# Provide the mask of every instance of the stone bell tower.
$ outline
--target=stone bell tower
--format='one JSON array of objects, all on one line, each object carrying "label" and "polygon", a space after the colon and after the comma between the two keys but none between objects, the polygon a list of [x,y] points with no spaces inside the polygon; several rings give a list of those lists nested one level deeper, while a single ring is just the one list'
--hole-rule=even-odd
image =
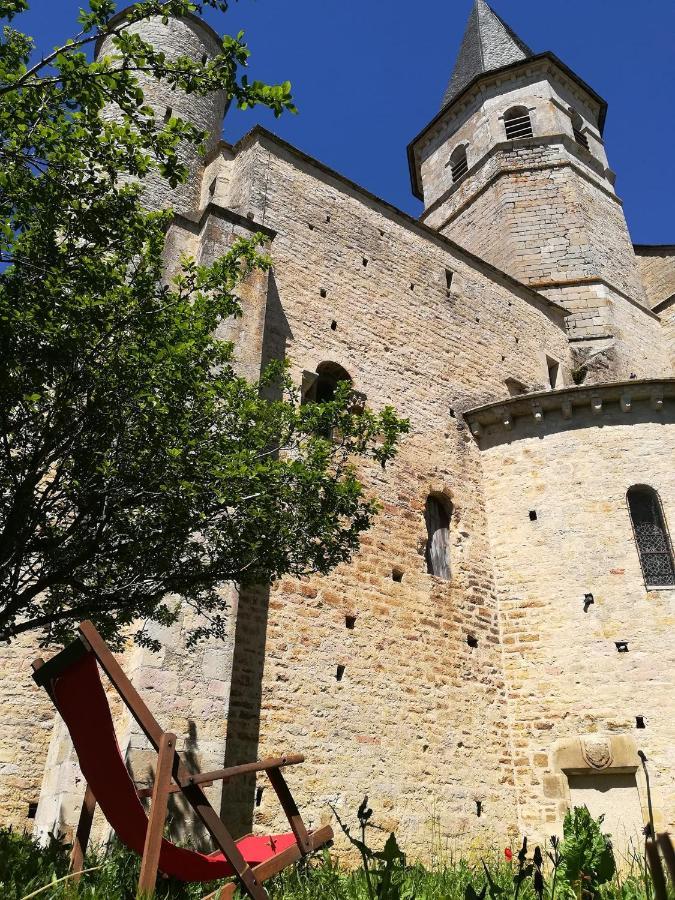
[{"label": "stone bell tower", "polygon": [[621,202],[614,189],[615,176],[609,167],[602,136],[607,108],[605,101],[551,52],[534,53],[483,0],[475,0],[439,115],[410,143],[409,160],[414,193],[425,203],[422,221],[568,309],[568,334],[581,359],[600,356],[602,376],[627,377],[636,371],[635,318],[657,319],[648,309]]},{"label": "stone bell tower", "polygon": [[[202,96],[193,93],[189,95],[167,83],[139,75],[139,81],[145,96],[145,103],[152,107],[159,122],[173,116],[181,118],[207,133],[206,154],[214,149],[220,140],[227,101],[225,93],[221,91]],[[218,54],[222,48],[221,38],[204,20],[189,13],[180,18],[171,17],[165,22],[159,16],[126,25],[128,29],[156,48],[164,52],[168,60],[186,57],[205,62]],[[145,179],[145,200],[151,208],[173,207],[177,212],[187,212],[199,207],[204,167],[204,157],[196,147],[183,147],[182,158],[190,170],[187,182],[174,189],[155,171]],[[106,38],[96,46],[96,58],[115,54],[112,38]],[[119,11],[110,24],[122,24],[130,11],[128,7]],[[119,110],[111,106],[106,114],[113,117],[119,114]]]}]

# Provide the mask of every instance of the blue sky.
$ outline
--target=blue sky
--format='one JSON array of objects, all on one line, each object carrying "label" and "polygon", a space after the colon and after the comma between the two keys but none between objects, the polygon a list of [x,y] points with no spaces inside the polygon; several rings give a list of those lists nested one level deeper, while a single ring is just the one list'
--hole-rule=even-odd
[{"label": "blue sky", "polygon": [[[225,125],[224,137],[233,142],[257,122],[401,208],[416,215],[421,208],[410,192],[405,152],[406,144],[435,115],[457,52],[472,0],[419,0],[415,3],[375,0],[237,0],[225,16],[210,13],[207,17],[220,32],[245,30],[252,55],[249,75],[269,81],[291,80],[300,114],[276,120],[264,111],[231,112]],[[675,243],[675,4],[673,0],[494,0],[491,5],[535,51],[552,50],[610,103],[605,135],[610,164],[618,174],[617,189],[623,200],[633,240],[640,243]],[[29,0],[31,9],[15,23],[47,49],[72,32],[78,8],[86,0]]]}]

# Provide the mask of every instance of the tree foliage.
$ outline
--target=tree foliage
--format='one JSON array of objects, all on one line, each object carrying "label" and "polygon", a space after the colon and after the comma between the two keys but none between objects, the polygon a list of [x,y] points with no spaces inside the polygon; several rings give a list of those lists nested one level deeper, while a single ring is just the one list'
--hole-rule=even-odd
[{"label": "tree foliage", "polygon": [[[160,123],[144,99],[138,76],[164,79],[187,93],[205,94],[220,88],[242,108],[261,103],[280,113],[293,107],[289,83],[269,86],[240,74],[249,57],[242,35],[224,38],[222,52],[212,60],[172,59],[121,27],[111,0],[93,0],[80,17],[80,33],[33,65],[31,39],[6,25],[0,49],[0,433],[0,640],[37,628],[44,642],[67,640],[76,621],[89,617],[111,639],[136,620],[172,624],[186,603],[201,615],[190,639],[223,634],[227,614],[218,585],[264,583],[286,574],[325,573],[351,556],[376,512],[376,503],[366,496],[352,463],[360,457],[387,463],[407,425],[391,410],[358,412],[346,384],[329,403],[302,406],[282,364],[270,367],[259,384],[248,383],[234,372],[232,346],[213,337],[219,322],[242,313],[235,289],[254,269],[270,267],[261,236],[239,241],[210,267],[185,259],[178,275],[167,284],[161,259],[172,212],[144,210],[138,180],[155,168],[175,187],[188,176],[179,151],[186,143],[200,145],[206,136],[178,117]],[[128,14],[133,20],[227,7],[219,0],[140,0]],[[114,52],[92,62],[86,48],[109,34]],[[27,7],[25,0],[0,1],[0,16],[7,22]],[[114,121],[100,113],[113,102],[120,111]],[[264,398],[262,388],[275,382],[275,399]],[[155,644],[142,627],[136,637],[142,643]]]}]

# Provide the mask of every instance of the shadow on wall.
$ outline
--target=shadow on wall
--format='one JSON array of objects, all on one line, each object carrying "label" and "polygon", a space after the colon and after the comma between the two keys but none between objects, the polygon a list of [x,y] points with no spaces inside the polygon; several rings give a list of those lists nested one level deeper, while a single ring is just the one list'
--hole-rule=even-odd
[{"label": "shadow on wall", "polygon": [[[225,767],[237,765],[257,760],[260,734],[260,720],[263,676],[270,593],[269,586],[242,590],[239,598],[231,686],[226,748]],[[256,777],[252,775],[231,779],[223,785],[220,816],[236,839],[253,831],[253,825]]]},{"label": "shadow on wall", "polygon": [[[269,272],[266,309],[261,351],[261,374],[272,361],[282,361],[286,359],[288,346],[293,336],[282,305],[273,271]],[[280,392],[277,386],[263,389],[263,395],[271,400],[280,399]]]},{"label": "shadow on wall", "polygon": [[[243,589],[239,596],[231,683],[225,759],[224,766],[228,767],[258,760],[262,688],[270,593],[269,586]],[[273,271],[270,271],[261,352],[261,374],[271,361],[285,361],[290,341],[293,336],[284,311]],[[254,774],[234,779],[223,784],[220,815],[236,839],[253,831],[256,778]],[[270,400],[281,399],[281,390],[277,384],[263,389],[263,395]]]}]

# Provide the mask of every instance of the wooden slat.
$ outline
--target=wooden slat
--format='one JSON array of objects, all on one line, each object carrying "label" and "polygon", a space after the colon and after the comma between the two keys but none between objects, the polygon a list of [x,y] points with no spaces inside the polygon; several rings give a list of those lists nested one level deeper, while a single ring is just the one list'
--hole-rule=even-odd
[{"label": "wooden slat", "polygon": [[272,768],[267,773],[269,778],[282,806],[301,851],[305,854],[310,851],[309,836],[298,808],[282,773],[279,768]]},{"label": "wooden slat", "polygon": [[[272,858],[258,865],[253,871],[257,879],[262,882],[277,874],[287,867],[300,859],[303,855],[296,844]],[[333,839],[333,829],[329,826],[325,826],[309,834],[309,842],[313,850],[318,849]],[[203,900],[231,900],[237,888],[235,882],[227,885],[206,896]]]},{"label": "wooden slat", "polygon": [[242,855],[230,833],[215,811],[198,785],[186,784],[183,789],[183,794],[205,826],[211,833],[215,841],[235,870],[245,890],[253,900],[268,900],[268,894],[260,884],[253,871]]},{"label": "wooden slat", "polygon": [[82,871],[96,805],[96,801],[91,787],[87,784],[79,817],[70,858],[70,871],[77,875],[72,879],[76,884]]},{"label": "wooden slat", "polygon": [[138,887],[139,894],[151,896],[155,890],[162,838],[167,815],[169,788],[171,780],[176,744],[176,735],[168,732],[163,734],[160,743],[149,819],[147,828]]},{"label": "wooden slat", "polygon": [[[224,769],[190,775],[188,779],[190,784],[201,784],[207,786],[218,780],[227,781],[234,777],[261,771],[266,771],[286,766],[299,764],[304,762],[304,756],[299,753],[285,756],[258,761]],[[139,797],[151,796],[152,788],[140,788],[138,792]],[[181,791],[181,787],[173,784],[170,789],[171,793]]]},{"label": "wooden slat", "polygon": [[80,624],[78,630],[96,656],[101,666],[124,702],[155,749],[158,751],[163,731],[131,682],[122,669],[105,642],[91,622],[87,621]]}]

